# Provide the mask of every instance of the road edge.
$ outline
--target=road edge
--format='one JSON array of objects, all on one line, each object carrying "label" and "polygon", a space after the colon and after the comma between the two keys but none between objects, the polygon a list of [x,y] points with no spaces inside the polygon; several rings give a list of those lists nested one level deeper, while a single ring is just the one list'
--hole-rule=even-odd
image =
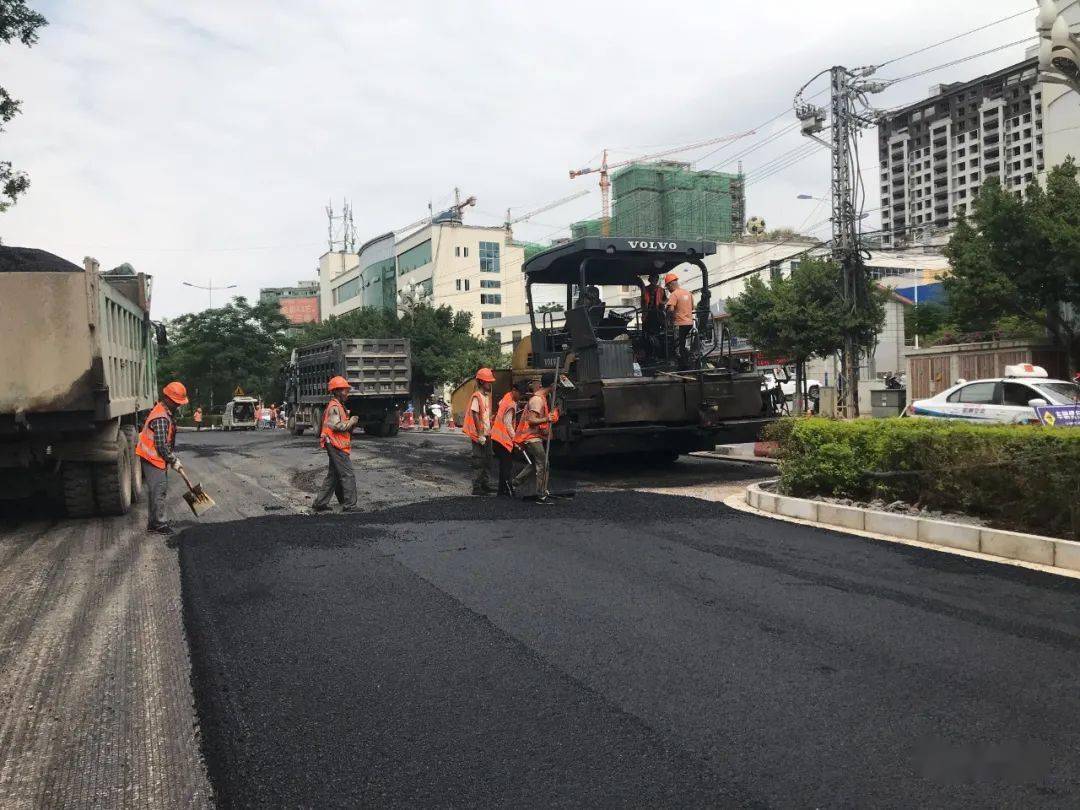
[{"label": "road edge", "polygon": [[[722,502],[733,509],[767,518],[834,531],[859,537],[917,547],[954,555],[1043,572],[1067,578],[1080,579],[1080,543],[1065,540],[903,515],[881,512],[860,507],[841,506],[764,491],[760,485],[767,482],[753,483],[742,492],[726,496]],[[1029,553],[1033,546],[1030,541],[1065,545],[1064,558],[1078,567],[1072,568],[1008,556],[1009,551]],[[906,534],[911,534],[913,526],[915,535],[909,536],[866,530],[866,514],[873,515],[874,525],[889,524],[888,519],[896,520],[890,525],[903,526]],[[849,523],[832,523],[818,519],[820,506],[839,511],[832,513],[832,519]],[[982,551],[982,535],[984,531],[991,538],[988,546],[1007,553],[995,554]],[[851,524],[860,518],[863,522],[863,529]],[[927,539],[917,539],[920,528]],[[979,548],[971,548],[973,536]],[[785,514],[779,509],[785,509],[795,514]],[[950,545],[939,541],[955,542],[959,545]],[[1056,561],[1057,548],[1051,551]]]}]

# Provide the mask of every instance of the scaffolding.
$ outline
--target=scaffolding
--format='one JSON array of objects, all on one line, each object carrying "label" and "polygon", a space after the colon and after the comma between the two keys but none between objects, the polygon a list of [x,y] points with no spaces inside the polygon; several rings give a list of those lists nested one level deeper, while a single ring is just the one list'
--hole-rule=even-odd
[{"label": "scaffolding", "polygon": [[[650,236],[679,239],[708,239],[720,241],[731,241],[743,232],[745,211],[743,175],[711,171],[693,171],[687,163],[663,161],[662,162],[633,164],[613,175],[614,200],[612,234],[623,236]],[[599,221],[576,223],[572,228],[573,238],[593,234],[592,225],[599,229]]]}]

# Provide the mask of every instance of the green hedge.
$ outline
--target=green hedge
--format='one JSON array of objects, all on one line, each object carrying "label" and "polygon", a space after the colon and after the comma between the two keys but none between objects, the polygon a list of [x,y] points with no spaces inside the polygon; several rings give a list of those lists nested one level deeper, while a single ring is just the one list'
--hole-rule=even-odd
[{"label": "green hedge", "polygon": [[985,426],[945,420],[905,419],[838,421],[814,418],[792,418],[773,425],[770,437],[781,444],[780,485],[783,492],[796,496],[824,495],[862,500],[898,500],[933,509],[985,517],[996,525],[1062,537],[1080,538],[1080,429],[1016,425]]}]

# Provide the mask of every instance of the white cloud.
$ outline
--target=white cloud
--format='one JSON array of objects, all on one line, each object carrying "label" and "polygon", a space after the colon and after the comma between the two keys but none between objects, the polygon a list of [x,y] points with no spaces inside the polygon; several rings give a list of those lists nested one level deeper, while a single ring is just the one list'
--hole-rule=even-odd
[{"label": "white cloud", "polygon": [[[595,183],[590,177],[569,182],[566,170],[582,165],[607,145],[622,155],[748,129],[784,109],[802,82],[825,66],[876,63],[1024,8],[1017,0],[964,3],[853,4],[842,0],[657,4],[604,2],[484,3],[228,2],[115,2],[39,5],[50,21],[37,47],[5,46],[0,52],[5,87],[24,100],[24,112],[0,138],[0,154],[31,173],[32,192],[0,220],[3,242],[41,247],[76,260],[93,253],[108,267],[126,260],[156,276],[155,309],[163,316],[203,307],[206,298],[180,281],[236,283],[243,294],[310,276],[325,242],[327,199],[352,199],[361,240],[421,217],[429,199],[445,203],[454,185],[480,199],[472,221],[497,220],[508,205],[522,212]],[[749,188],[749,209],[775,225],[812,224],[828,217],[826,208],[794,199],[801,192],[824,196],[829,184],[825,152]],[[898,72],[908,73],[1032,34],[1034,13],[898,64]],[[889,106],[922,97],[931,83],[969,78],[1023,58],[1022,46],[897,86],[880,103]],[[594,194],[517,227],[519,237],[538,238],[600,207]],[[744,158],[747,172],[801,144],[795,131]],[[734,146],[702,162],[709,167],[737,151]],[[875,172],[869,171],[870,200],[875,200]],[[795,120],[787,116],[767,131],[777,131]]]}]

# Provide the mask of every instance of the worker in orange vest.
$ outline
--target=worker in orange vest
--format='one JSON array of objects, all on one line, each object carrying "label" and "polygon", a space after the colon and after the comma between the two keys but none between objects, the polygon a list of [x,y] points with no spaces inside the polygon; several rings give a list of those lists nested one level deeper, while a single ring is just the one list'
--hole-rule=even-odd
[{"label": "worker in orange vest", "polygon": [[202,424],[203,420],[203,412],[201,406],[196,408],[193,414],[193,418],[197,431],[201,431]]},{"label": "worker in orange vest", "polygon": [[678,285],[679,277],[674,273],[668,273],[664,279],[669,295],[665,307],[667,311],[671,316],[675,332],[676,350],[679,361],[679,368],[684,369],[689,367],[690,361],[689,351],[687,347],[687,340],[694,324],[694,305],[692,293]]},{"label": "worker in orange vest", "polygon": [[189,402],[185,386],[177,380],[164,386],[161,398],[150,411],[139,434],[135,452],[142,465],[143,479],[147,485],[149,503],[147,531],[170,536],[173,531],[167,520],[166,504],[167,488],[167,467],[171,466],[179,472],[184,468],[174,453],[176,428],[174,414],[182,406]]},{"label": "worker in orange vest", "polygon": [[491,443],[489,439],[491,432],[491,385],[495,379],[492,369],[484,367],[479,369],[475,374],[476,389],[471,396],[463,420],[462,431],[471,441],[471,460],[474,472],[472,495],[492,494],[496,491],[491,487],[489,467],[492,456]]},{"label": "worker in orange vest", "polygon": [[312,511],[319,512],[330,510],[330,498],[335,495],[344,513],[357,510],[357,497],[355,475],[351,459],[351,434],[358,421],[358,417],[350,416],[344,405],[350,392],[350,383],[340,375],[329,379],[328,386],[331,398],[323,414],[320,433],[320,445],[328,454],[328,472],[312,505]]},{"label": "worker in orange vest", "polygon": [[492,422],[491,430],[492,448],[498,462],[499,480],[497,493],[498,497],[514,497],[515,493],[512,485],[513,463],[513,455],[515,448],[514,438],[516,433],[518,404],[526,397],[528,382],[519,380],[500,400],[497,412]]},{"label": "worker in orange vest", "polygon": [[548,372],[543,374],[539,384],[534,380],[530,381],[530,389],[531,395],[523,411],[515,433],[515,444],[522,448],[530,464],[513,479],[512,486],[516,490],[532,476],[536,479],[536,502],[542,505],[551,504],[548,488],[549,478],[549,461],[544,442],[550,435],[551,426],[558,421],[559,415],[557,408],[549,412],[548,397],[555,380],[554,373]]}]

